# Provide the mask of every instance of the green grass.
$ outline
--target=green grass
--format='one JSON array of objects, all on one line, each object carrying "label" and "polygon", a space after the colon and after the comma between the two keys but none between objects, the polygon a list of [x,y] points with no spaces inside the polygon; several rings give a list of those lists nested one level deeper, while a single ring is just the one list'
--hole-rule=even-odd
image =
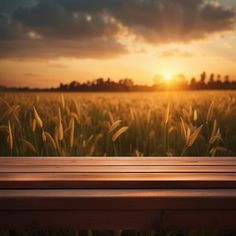
[{"label": "green grass", "polygon": [[236,92],[220,92],[210,91],[196,92],[124,93],[70,93],[61,95],[57,93],[4,93],[0,94],[0,156],[132,156],[234,156],[236,152]]}]

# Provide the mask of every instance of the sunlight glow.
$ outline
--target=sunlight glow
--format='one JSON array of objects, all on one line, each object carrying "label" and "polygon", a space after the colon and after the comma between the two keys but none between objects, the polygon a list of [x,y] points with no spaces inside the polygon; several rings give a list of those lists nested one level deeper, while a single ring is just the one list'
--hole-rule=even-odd
[{"label": "sunlight glow", "polygon": [[174,76],[173,75],[171,72],[166,72],[163,76],[165,80],[169,82],[170,81],[172,80]]}]

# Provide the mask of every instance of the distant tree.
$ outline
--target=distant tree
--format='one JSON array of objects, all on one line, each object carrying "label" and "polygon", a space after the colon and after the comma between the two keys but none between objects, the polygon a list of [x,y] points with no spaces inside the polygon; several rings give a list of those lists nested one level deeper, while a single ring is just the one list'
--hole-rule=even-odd
[{"label": "distant tree", "polygon": [[192,78],[190,82],[190,88],[193,89],[197,89],[197,82],[196,78]]},{"label": "distant tree", "polygon": [[229,76],[227,74],[224,79],[224,83],[225,83],[229,84],[230,80],[229,82]]},{"label": "distant tree", "polygon": [[206,72],[203,72],[200,76],[200,82],[201,84],[205,84],[206,80]]},{"label": "distant tree", "polygon": [[214,83],[215,79],[215,77],[214,73],[212,73],[209,78],[209,83],[212,83],[210,84]]},{"label": "distant tree", "polygon": [[72,90],[74,90],[79,87],[79,83],[76,81],[72,81],[69,85],[69,89]]},{"label": "distant tree", "polygon": [[100,78],[96,80],[96,84],[99,85],[103,85],[104,83],[104,79],[102,78]]},{"label": "distant tree", "polygon": [[126,79],[128,78],[124,79],[124,85],[128,87],[132,87],[134,84],[132,80],[133,79]]}]

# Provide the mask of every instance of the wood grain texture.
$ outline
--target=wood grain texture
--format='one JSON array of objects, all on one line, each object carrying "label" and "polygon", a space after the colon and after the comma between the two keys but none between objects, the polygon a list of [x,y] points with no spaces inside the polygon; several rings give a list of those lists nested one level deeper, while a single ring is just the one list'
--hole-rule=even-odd
[{"label": "wood grain texture", "polygon": [[129,166],[123,165],[125,166],[114,165],[110,166],[104,165],[105,166],[100,165],[96,166],[88,165],[75,165],[71,166],[67,165],[66,166],[58,165],[31,165],[33,166],[28,165],[24,166],[20,165],[4,165],[0,167],[0,173],[236,173],[236,167],[228,165],[216,166],[185,166],[187,165],[181,166],[182,165],[174,166],[164,166],[154,165],[152,166],[148,165],[144,166],[138,165]]},{"label": "wood grain texture", "polygon": [[217,207],[218,210],[236,210],[236,190],[206,190],[198,189],[194,190],[184,189],[169,190],[163,189],[144,189],[128,190],[124,189],[110,190],[93,190],[85,189],[81,190],[75,189],[77,190],[0,190],[0,210],[80,210],[119,210],[120,208],[128,210],[163,210],[167,209],[190,210],[205,210],[213,210]]},{"label": "wood grain texture", "polygon": [[93,165],[97,166],[101,165],[103,166],[105,165],[112,166],[116,165],[125,166],[141,165],[142,166],[146,165],[151,166],[155,165],[159,166],[164,165],[176,166],[174,165],[191,166],[195,165],[206,166],[220,166],[225,165],[232,166],[236,166],[236,158],[220,157],[209,158],[205,157],[154,157],[118,157],[61,157],[12,157],[8,158],[0,157],[0,166],[7,165],[22,165],[24,166],[29,165],[33,166],[38,165],[60,165],[64,166],[69,165],[69,166],[80,165]]},{"label": "wood grain texture", "polygon": [[152,157],[144,158],[125,157],[121,158],[104,157],[100,158],[92,157],[48,157],[25,157],[23,158],[0,158],[0,229],[40,229],[65,228],[92,229],[183,229],[196,228],[213,229],[236,229],[235,219],[236,215],[236,158],[208,158],[204,157],[184,158],[156,158]]},{"label": "wood grain texture", "polygon": [[164,173],[0,173],[0,184],[1,188],[74,188],[109,188],[113,189],[122,188],[131,188],[129,189],[138,188],[236,188],[236,173]]},{"label": "wood grain texture", "polygon": [[236,211],[221,211],[217,210],[213,211],[197,210],[192,211],[190,210],[181,210],[171,211],[167,210],[163,211],[150,210],[134,211],[119,210],[115,211],[98,211],[92,210],[80,211],[67,210],[63,211],[0,211],[1,229],[7,229],[11,228],[18,229],[91,229],[91,227],[98,230],[111,229],[115,230],[118,229],[159,229],[172,230],[181,229],[179,230],[188,229],[210,229],[235,230],[235,225]]}]

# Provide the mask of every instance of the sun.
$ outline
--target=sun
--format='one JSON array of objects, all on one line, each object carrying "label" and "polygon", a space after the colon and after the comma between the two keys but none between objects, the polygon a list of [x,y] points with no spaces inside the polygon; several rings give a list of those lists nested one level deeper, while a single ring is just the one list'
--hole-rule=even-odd
[{"label": "sun", "polygon": [[173,73],[169,72],[165,72],[167,73],[164,73],[163,78],[164,76],[164,79],[168,82],[172,80],[173,78]]}]

